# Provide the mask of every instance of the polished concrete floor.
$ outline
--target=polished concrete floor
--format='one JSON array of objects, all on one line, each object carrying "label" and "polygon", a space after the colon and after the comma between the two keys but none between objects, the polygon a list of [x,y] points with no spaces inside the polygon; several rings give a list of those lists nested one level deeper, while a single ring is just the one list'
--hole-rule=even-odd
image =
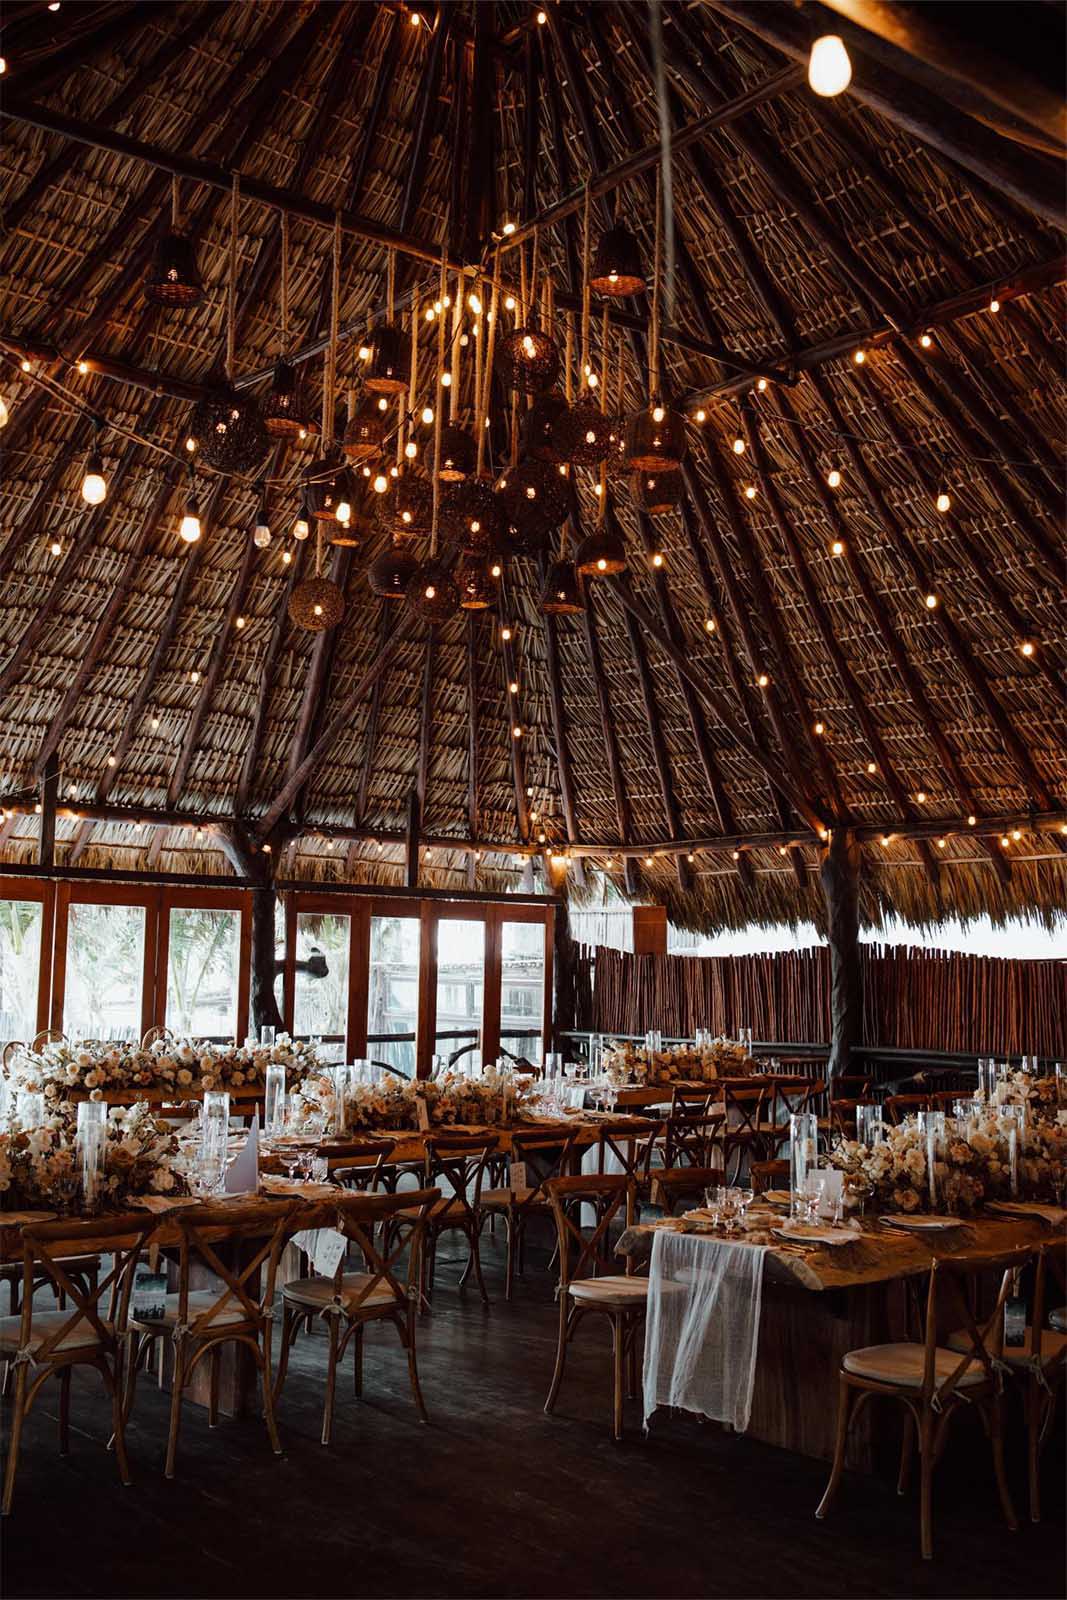
[{"label": "polished concrete floor", "polygon": [[[324,1341],[300,1342],[278,1416],[286,1455],[273,1458],[258,1416],[209,1428],[203,1410],[187,1409],[176,1482],[162,1479],[167,1400],[150,1381],[141,1387],[129,1438],[135,1485],[121,1489],[105,1447],[108,1414],[92,1374],[75,1389],[71,1455],[56,1456],[54,1397],[47,1391],[27,1428],[12,1514],[2,1528],[2,1593],[10,1600],[25,1596],[310,1597],[743,1597],[1063,1596],[1063,1433],[1045,1454],[1046,1521],[1010,1535],[1000,1519],[985,1442],[974,1425],[962,1423],[941,1467],[935,1493],[935,1560],[917,1558],[917,1504],[878,1479],[846,1479],[831,1521],[819,1525],[812,1515],[827,1476],[825,1466],[681,1417],[659,1419],[643,1438],[636,1404],[624,1445],[610,1442],[607,1330],[592,1328],[574,1348],[556,1415],[541,1413],[554,1353],[555,1315],[544,1259],[504,1304],[500,1250],[488,1245],[491,1311],[455,1289],[458,1272],[442,1255],[434,1316],[420,1324],[420,1365],[432,1425],[420,1426],[409,1395],[405,1362],[388,1328],[367,1335],[365,1396],[356,1402],[349,1377],[341,1388],[331,1449],[319,1446]],[[1010,1465],[1021,1514],[1025,1515],[1021,1458],[1013,1447]]]}]

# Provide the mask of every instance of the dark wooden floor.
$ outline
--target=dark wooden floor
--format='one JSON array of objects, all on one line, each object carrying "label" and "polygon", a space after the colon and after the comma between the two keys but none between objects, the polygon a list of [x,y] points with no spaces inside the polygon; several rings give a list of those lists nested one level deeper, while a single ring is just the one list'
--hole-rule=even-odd
[{"label": "dark wooden floor", "polygon": [[[499,1252],[489,1246],[491,1312],[455,1290],[457,1271],[442,1257],[434,1317],[420,1325],[420,1363],[432,1426],[417,1423],[397,1342],[383,1329],[368,1333],[365,1398],[358,1403],[344,1384],[330,1450],[319,1446],[323,1342],[302,1340],[279,1413],[286,1455],[273,1458],[259,1417],[208,1429],[204,1411],[187,1409],[176,1482],[162,1479],[166,1400],[150,1381],[141,1387],[129,1439],[136,1483],[123,1491],[104,1447],[108,1413],[89,1377],[75,1393],[72,1455],[56,1456],[52,1395],[41,1400],[27,1431],[12,1515],[3,1527],[2,1574],[4,1596],[213,1597],[653,1597],[1063,1596],[1063,1447],[1054,1440],[1045,1462],[1046,1521],[1010,1535],[1000,1519],[984,1440],[965,1423],[945,1456],[935,1493],[935,1561],[917,1559],[917,1506],[877,1479],[846,1479],[831,1521],[818,1525],[812,1514],[827,1476],[824,1466],[683,1418],[660,1418],[644,1439],[635,1403],[629,1439],[619,1448],[609,1441],[607,1348],[600,1329],[575,1346],[556,1417],[541,1414],[554,1351],[555,1317],[547,1274],[533,1267],[511,1308],[503,1303]],[[1015,1448],[1010,1469],[1024,1515],[1022,1465]]]}]

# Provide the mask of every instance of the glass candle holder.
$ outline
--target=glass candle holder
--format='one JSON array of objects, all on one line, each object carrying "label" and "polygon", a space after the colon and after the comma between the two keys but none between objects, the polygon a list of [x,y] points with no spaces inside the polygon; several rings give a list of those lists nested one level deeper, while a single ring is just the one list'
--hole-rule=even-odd
[{"label": "glass candle holder", "polygon": [[806,1194],[808,1176],[816,1167],[818,1123],[817,1114],[810,1112],[796,1112],[789,1115],[790,1150],[791,1211],[794,1216],[803,1214],[803,1198]]},{"label": "glass candle holder", "polygon": [[349,1113],[348,1100],[350,1080],[354,1069],[346,1065],[338,1065],[329,1070],[333,1086],[334,1104],[333,1131],[336,1136],[343,1137],[349,1133]]},{"label": "glass candle holder", "polygon": [[87,1211],[98,1209],[103,1193],[107,1130],[107,1106],[104,1102],[82,1101],[77,1106],[76,1146],[83,1206]]},{"label": "glass candle holder", "polygon": [[272,1025],[261,1025],[260,1029],[259,1038],[260,1045],[264,1047],[273,1047],[276,1042],[276,1037],[277,1029]]},{"label": "glass candle holder", "polygon": [[857,1142],[871,1149],[884,1141],[884,1129],[881,1106],[877,1104],[861,1104],[856,1107]]},{"label": "glass candle holder", "polygon": [[272,1063],[267,1067],[266,1076],[265,1101],[265,1132],[268,1138],[280,1137],[284,1129],[285,1111],[286,1070],[284,1064]]}]

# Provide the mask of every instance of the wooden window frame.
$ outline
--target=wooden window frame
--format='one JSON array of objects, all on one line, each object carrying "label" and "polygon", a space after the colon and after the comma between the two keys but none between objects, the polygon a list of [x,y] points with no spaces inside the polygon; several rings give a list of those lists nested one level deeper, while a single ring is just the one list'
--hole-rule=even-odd
[{"label": "wooden window frame", "polygon": [[160,907],[165,890],[157,886],[144,887],[131,884],[108,884],[97,881],[75,882],[60,880],[56,886],[55,916],[50,1016],[52,1029],[63,1030],[70,907],[74,905],[121,905],[144,908],[145,912],[145,931],[143,953],[140,1038],[156,1024],[157,951]]},{"label": "wooden window frame", "polygon": [[54,952],[56,892],[55,881],[0,877],[0,899],[39,903],[42,908],[34,1036],[49,1027]]},{"label": "wooden window frame", "polygon": [[247,890],[221,887],[217,889],[174,886],[162,889],[158,912],[159,919],[156,940],[155,1005],[155,1025],[166,1026],[170,918],[172,910],[201,909],[239,912],[237,990],[234,1042],[240,1043],[248,1036],[249,1024],[251,947],[251,893]]}]

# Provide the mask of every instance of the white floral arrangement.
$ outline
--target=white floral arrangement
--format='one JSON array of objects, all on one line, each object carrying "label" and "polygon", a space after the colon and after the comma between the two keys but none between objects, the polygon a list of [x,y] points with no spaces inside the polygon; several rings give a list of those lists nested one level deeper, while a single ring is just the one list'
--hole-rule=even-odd
[{"label": "white floral arrangement", "polygon": [[1033,1073],[1017,1070],[1008,1074],[997,1083],[994,1090],[994,1102],[998,1105],[1027,1105],[1028,1120],[1033,1118],[1055,1122],[1058,1110],[1058,1086],[1055,1076],[1037,1076]]},{"label": "white floral arrangement", "polygon": [[742,1044],[722,1038],[702,1047],[679,1045],[657,1052],[629,1042],[614,1043],[604,1057],[604,1070],[614,1084],[632,1083],[651,1084],[685,1081],[715,1082],[718,1078],[748,1076],[756,1070],[756,1064]]},{"label": "white floral arrangement", "polygon": [[[346,1127],[353,1132],[416,1128],[420,1125],[419,1103],[424,1104],[430,1126],[462,1124],[492,1125],[530,1116],[529,1081],[489,1068],[481,1078],[471,1078],[447,1072],[441,1079],[413,1081],[390,1077],[375,1085],[351,1084],[345,1096]],[[303,1110],[297,1106],[297,1116],[325,1115],[329,1128],[337,1126],[336,1096],[333,1079],[327,1075],[311,1075],[305,1079],[300,1094]]]},{"label": "white floral arrangement", "polygon": [[17,1092],[41,1093],[51,1106],[69,1100],[73,1094],[99,1100],[107,1093],[134,1090],[166,1091],[179,1100],[184,1094],[212,1089],[255,1088],[265,1084],[267,1068],[273,1064],[284,1064],[289,1088],[321,1065],[309,1044],[281,1035],[274,1045],[234,1045],[162,1038],[142,1048],[123,1044],[52,1042],[35,1051],[26,1049],[16,1053],[8,1069],[9,1086]]},{"label": "white floral arrangement", "polygon": [[[964,1129],[952,1127],[938,1145],[934,1162],[936,1207],[931,1205],[926,1138],[913,1118],[887,1130],[884,1142],[871,1146],[845,1140],[830,1154],[830,1164],[843,1171],[846,1192],[872,1185],[876,1210],[909,1213],[933,1210],[953,1214],[973,1213],[986,1199],[1002,1199],[1010,1196],[1011,1174],[1009,1134],[1019,1123],[994,1107]],[[1067,1126],[1028,1125],[1021,1138],[1017,1158],[1019,1194],[1022,1198],[1062,1200],[1067,1170]]]},{"label": "white floral arrangement", "polygon": [[[43,1208],[59,1211],[79,1209],[80,1175],[75,1108],[69,1104],[49,1111],[41,1122],[24,1127],[13,1113],[0,1126],[0,1201],[4,1209]],[[109,1108],[100,1194],[104,1206],[120,1208],[132,1197],[148,1194],[183,1195],[190,1192],[190,1153],[182,1151],[173,1130],[157,1119],[143,1102],[129,1106]]]}]

